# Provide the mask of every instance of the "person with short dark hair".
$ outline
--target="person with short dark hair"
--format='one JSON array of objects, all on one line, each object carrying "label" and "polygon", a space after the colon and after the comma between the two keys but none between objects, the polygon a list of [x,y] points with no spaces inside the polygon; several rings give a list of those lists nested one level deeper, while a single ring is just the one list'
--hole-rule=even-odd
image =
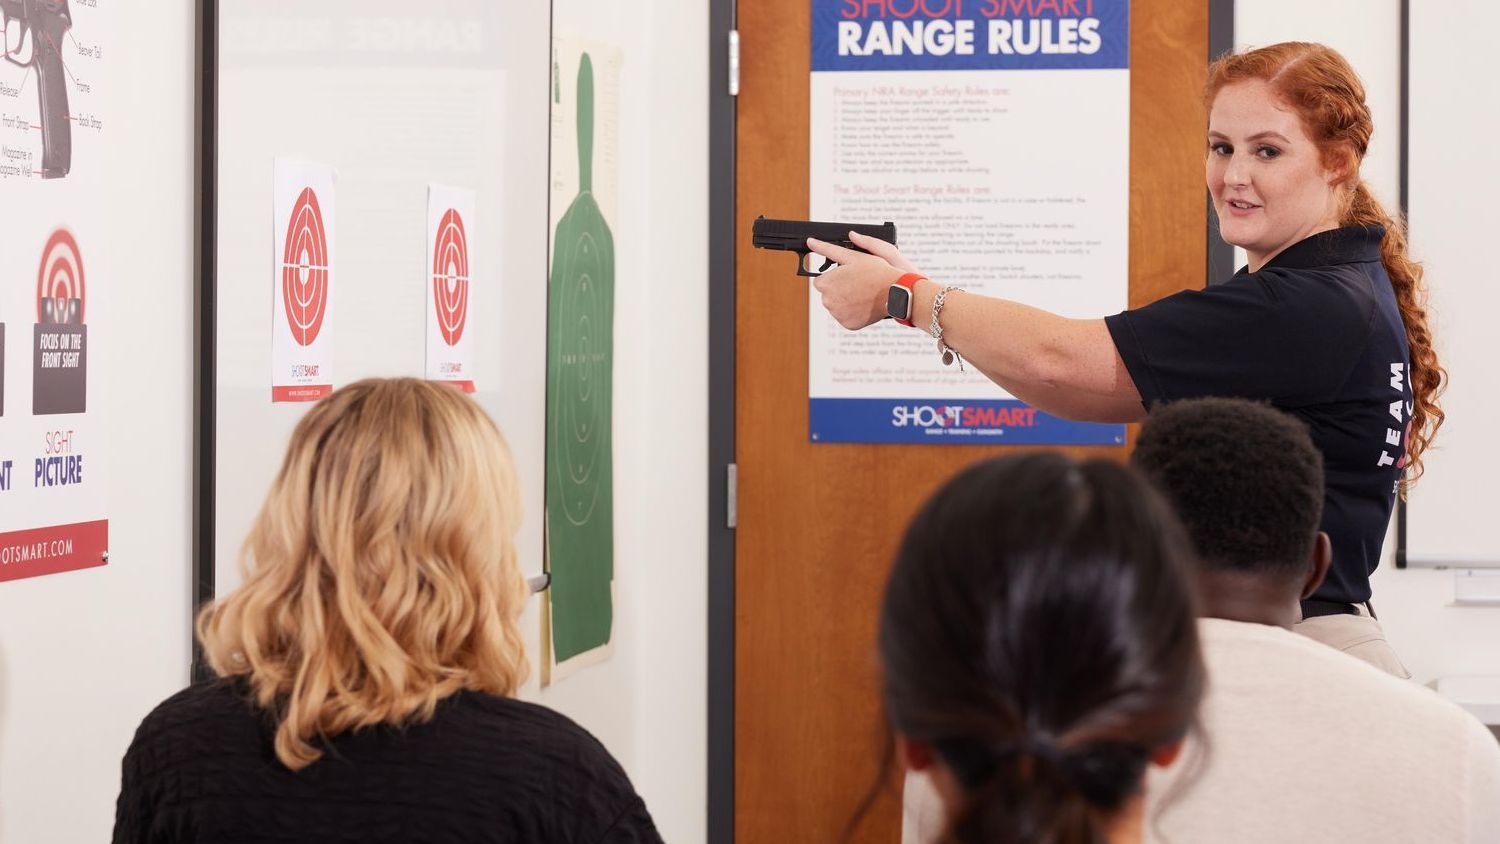
[{"label": "person with short dark hair", "polygon": [[[1301,620],[1300,599],[1313,592],[1326,575],[1332,552],[1329,536],[1318,529],[1324,497],[1324,459],[1301,422],[1266,405],[1237,399],[1198,399],[1163,405],[1147,420],[1130,461],[1158,484],[1173,505],[1192,538],[1201,563],[1196,572],[1203,615],[1214,617],[1254,617],[1288,629]],[[1369,637],[1384,639],[1372,618]]]},{"label": "person with short dark hair", "polygon": [[1158,485],[1177,510],[1198,552],[1195,580],[1202,615],[1198,627],[1210,684],[1200,714],[1202,740],[1190,737],[1181,763],[1150,781],[1148,834],[1165,842],[1359,841],[1364,842],[1500,842],[1500,744],[1475,718],[1431,690],[1398,678],[1291,630],[1302,616],[1301,601],[1318,589],[1330,566],[1330,538],[1319,530],[1323,498],[1323,461],[1303,422],[1263,404],[1234,399],[1199,399],[1158,406],[1143,426],[1131,462]]},{"label": "person with short dark hair", "polygon": [[1189,575],[1190,545],[1166,503],[1134,472],[1105,460],[1079,463],[1063,455],[1034,453],[981,462],[954,477],[926,503],[909,527],[886,588],[877,637],[886,709],[905,767],[928,775],[927,810],[907,821],[929,826],[911,833],[946,842],[1081,844],[1137,842],[1141,837],[1145,769],[1170,763],[1191,726],[1203,684]]}]

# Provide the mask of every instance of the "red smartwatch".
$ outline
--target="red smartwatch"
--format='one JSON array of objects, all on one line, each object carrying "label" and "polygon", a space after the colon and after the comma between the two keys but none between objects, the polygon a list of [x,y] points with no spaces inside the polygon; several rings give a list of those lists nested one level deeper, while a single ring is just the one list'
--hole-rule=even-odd
[{"label": "red smartwatch", "polygon": [[889,287],[886,307],[887,315],[901,325],[912,327],[913,323],[911,319],[914,299],[914,288],[916,284],[926,278],[917,273],[906,273],[899,278]]}]

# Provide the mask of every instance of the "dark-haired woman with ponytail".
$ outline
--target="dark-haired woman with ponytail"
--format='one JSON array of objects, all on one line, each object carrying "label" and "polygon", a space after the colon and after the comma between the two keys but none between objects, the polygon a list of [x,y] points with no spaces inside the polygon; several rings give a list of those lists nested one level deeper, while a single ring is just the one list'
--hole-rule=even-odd
[{"label": "dark-haired woman with ponytail", "polygon": [[1149,764],[1170,764],[1192,726],[1204,683],[1189,576],[1190,546],[1171,511],[1148,485],[1129,470],[1104,460],[1081,463],[1058,454],[1029,454],[983,462],[957,475],[929,500],[908,528],[886,588],[877,637],[886,709],[905,767],[926,772],[941,798],[927,829],[907,827],[920,840],[981,844],[1125,844],[1143,839],[1143,777]]},{"label": "dark-haired woman with ponytail", "polygon": [[1216,396],[1263,400],[1306,421],[1324,457],[1327,479],[1322,528],[1332,539],[1334,561],[1326,582],[1304,605],[1299,631],[1402,677],[1409,676],[1374,619],[1369,578],[1377,564],[1396,495],[1421,474],[1422,456],[1444,419],[1438,400],[1445,376],[1432,347],[1420,267],[1407,254],[1403,222],[1384,211],[1359,174],[1374,129],[1360,80],[1342,56],[1321,44],[1284,43],[1221,58],[1210,67],[1207,86],[1206,180],[1224,240],[1246,250],[1250,263],[1224,283],[1182,293],[1103,319],[1069,319],[1007,300],[949,291],[935,320],[932,308],[942,283],[925,279],[888,243],[851,234],[870,255],[814,241],[811,247],[842,265],[814,282],[831,314],[846,328],[858,329],[885,317],[888,288],[900,281],[912,291],[909,321],[918,326],[941,325],[942,341],[1008,392],[1051,414],[1074,420],[1138,422],[1157,401]]}]

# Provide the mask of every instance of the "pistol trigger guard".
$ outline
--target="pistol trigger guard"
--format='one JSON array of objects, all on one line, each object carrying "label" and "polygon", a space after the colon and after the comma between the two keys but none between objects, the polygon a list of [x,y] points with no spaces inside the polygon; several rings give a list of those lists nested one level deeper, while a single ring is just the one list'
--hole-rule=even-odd
[{"label": "pistol trigger guard", "polygon": [[[12,63],[23,67],[30,65],[30,57],[24,62],[17,57],[28,53],[27,47],[29,42],[34,44],[34,37],[32,31],[32,25],[23,17],[0,16],[4,23],[0,28],[0,51],[3,51],[5,58]],[[10,32],[12,23],[16,25],[17,37],[14,50],[10,49]]]},{"label": "pistol trigger guard", "polygon": [[804,250],[798,252],[798,276],[813,278],[818,277],[821,273],[812,271],[808,269],[808,257],[816,253]]}]

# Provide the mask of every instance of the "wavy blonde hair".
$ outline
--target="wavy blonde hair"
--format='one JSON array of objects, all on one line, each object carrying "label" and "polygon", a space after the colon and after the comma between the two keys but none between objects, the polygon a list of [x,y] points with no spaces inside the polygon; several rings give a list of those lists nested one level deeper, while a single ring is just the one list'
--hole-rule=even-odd
[{"label": "wavy blonde hair", "polygon": [[475,403],[451,387],[405,378],[363,380],[339,389],[310,410],[295,428],[284,462],[244,545],[241,587],[199,611],[196,630],[208,663],[219,676],[245,678],[258,705],[276,716],[275,752],[288,769],[299,770],[322,756],[318,739],[364,727],[429,720],[440,700],[462,689],[512,696],[529,671],[518,620],[527,596],[513,540],[521,515],[515,468],[500,430]]}]

